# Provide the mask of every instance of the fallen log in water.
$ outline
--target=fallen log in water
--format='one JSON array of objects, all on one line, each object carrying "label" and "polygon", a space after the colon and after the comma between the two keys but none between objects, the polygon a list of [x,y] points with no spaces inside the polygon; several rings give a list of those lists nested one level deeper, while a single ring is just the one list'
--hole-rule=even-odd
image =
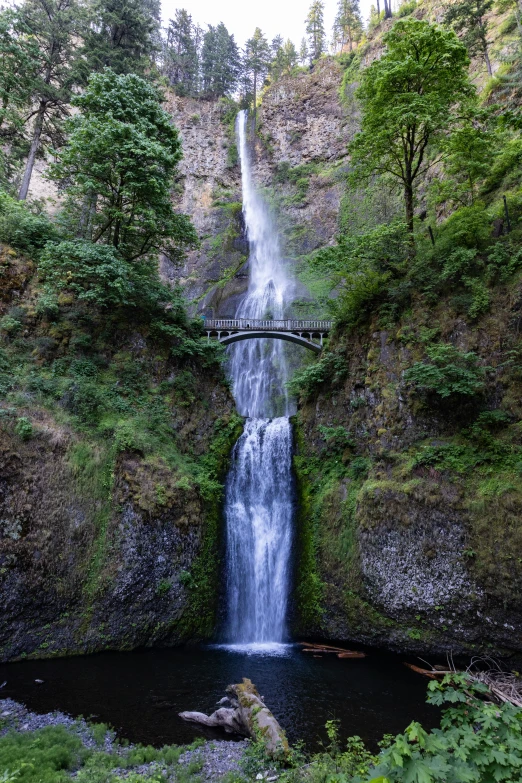
[{"label": "fallen log in water", "polygon": [[422,675],[430,678],[435,679],[440,676],[453,673],[451,670],[430,669],[426,669],[422,668],[410,663],[404,662],[404,665],[411,669],[413,671]]},{"label": "fallen log in water", "polygon": [[304,642],[297,643],[302,647],[302,652],[317,654],[317,653],[326,654],[335,654],[339,658],[365,658],[367,654],[359,651],[354,651],[330,645]]},{"label": "fallen log in water", "polygon": [[263,702],[256,688],[249,679],[244,678],[241,684],[229,685],[227,688],[228,700],[222,699],[220,703],[229,700],[231,707],[221,707],[209,716],[203,713],[189,711],[178,714],[184,720],[212,727],[221,727],[228,733],[234,733],[255,739],[264,741],[267,752],[274,757],[285,759],[289,752],[289,746],[285,733],[273,715]]},{"label": "fallen log in water", "polygon": [[362,652],[354,651],[347,651],[343,652],[337,653],[337,657],[340,659],[345,659],[352,658],[356,659],[365,658],[366,654]]}]

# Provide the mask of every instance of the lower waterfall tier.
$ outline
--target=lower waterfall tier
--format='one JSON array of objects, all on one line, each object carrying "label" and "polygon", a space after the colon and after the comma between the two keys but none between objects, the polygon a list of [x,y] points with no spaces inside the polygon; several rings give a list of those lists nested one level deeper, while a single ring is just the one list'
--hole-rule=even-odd
[{"label": "lower waterfall tier", "polygon": [[291,425],[287,417],[272,419],[248,419],[243,433],[235,445],[226,488],[225,516],[226,521],[227,571],[227,616],[226,635],[228,642],[240,643],[280,642],[284,639],[289,585],[290,555],[292,540],[293,494]]}]

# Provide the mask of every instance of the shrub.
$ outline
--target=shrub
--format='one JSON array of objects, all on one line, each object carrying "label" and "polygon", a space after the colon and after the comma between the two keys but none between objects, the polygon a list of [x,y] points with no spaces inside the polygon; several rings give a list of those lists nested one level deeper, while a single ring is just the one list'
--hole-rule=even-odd
[{"label": "shrub", "polygon": [[301,395],[305,398],[309,397],[320,385],[328,380],[333,385],[342,381],[346,376],[348,372],[348,366],[344,357],[334,353],[325,353],[318,361],[302,370],[296,372],[287,385],[291,394]]},{"label": "shrub", "polygon": [[404,17],[413,13],[417,7],[417,0],[406,0],[401,3],[396,15],[400,18]]},{"label": "shrub", "polygon": [[16,434],[24,441],[28,440],[32,437],[33,433],[33,427],[31,421],[26,417],[19,417],[16,422],[15,429]]},{"label": "shrub", "polygon": [[483,248],[491,239],[491,220],[482,203],[473,206],[460,208],[449,217],[442,226],[437,242],[437,252],[443,256],[450,255],[455,248]]},{"label": "shrub", "polygon": [[16,334],[23,327],[20,321],[10,315],[5,315],[0,321],[0,330],[5,333],[11,336]]},{"label": "shrub", "polygon": [[20,783],[64,783],[71,780],[68,771],[72,771],[86,754],[79,737],[73,735],[61,726],[50,726],[34,732],[11,732],[0,738],[0,769],[13,775],[12,779]]},{"label": "shrub", "polygon": [[342,451],[347,448],[353,448],[355,443],[350,434],[343,426],[331,427],[320,425],[319,430],[327,445],[327,450],[335,452]]},{"label": "shrub", "polygon": [[48,244],[43,251],[39,267],[39,273],[46,286],[47,291],[70,291],[80,300],[104,307],[129,304],[134,301],[136,294],[131,268],[112,246],[98,245],[82,240],[70,240],[55,244]]},{"label": "shrub", "polygon": [[33,213],[27,204],[18,201],[9,196],[4,192],[0,191],[0,242],[4,242],[25,253],[36,256],[41,249],[50,241],[56,241],[58,237],[57,229],[46,216]]},{"label": "shrub", "polygon": [[522,778],[522,710],[508,703],[499,705],[483,700],[489,697],[489,689],[484,685],[473,681],[466,675],[451,674],[445,676],[441,683],[433,681],[428,686],[428,703],[445,707],[440,728],[427,733],[418,722],[411,723],[403,734],[398,735],[388,749],[381,752],[377,765],[371,771],[372,780],[386,780],[391,783],[409,781],[467,781],[471,783],[499,783],[503,781],[514,783]]},{"label": "shrub", "polygon": [[484,390],[485,368],[478,366],[478,358],[474,352],[462,352],[450,344],[438,344],[427,348],[427,353],[431,363],[418,362],[404,372],[404,379],[413,385],[417,390],[433,392],[443,399],[453,396],[467,397],[476,395]]}]

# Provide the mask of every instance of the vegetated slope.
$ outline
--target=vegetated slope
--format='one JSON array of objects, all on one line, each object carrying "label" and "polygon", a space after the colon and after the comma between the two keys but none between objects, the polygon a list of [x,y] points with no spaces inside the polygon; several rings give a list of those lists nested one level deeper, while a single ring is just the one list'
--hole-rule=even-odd
[{"label": "vegetated slope", "polygon": [[[301,490],[300,557],[294,603],[296,632],[426,651],[508,652],[521,650],[522,516],[521,362],[520,313],[522,290],[522,171],[518,125],[501,120],[506,109],[516,109],[499,80],[486,84],[484,99],[493,91],[497,102],[486,125],[476,125],[490,140],[475,183],[462,185],[473,151],[466,147],[458,164],[455,158],[445,161],[419,186],[415,222],[415,258],[405,232],[401,195],[387,179],[376,177],[363,187],[352,183],[341,205],[339,245],[307,257],[310,277],[329,282],[338,325],[322,358],[295,377],[293,388],[300,396],[300,409],[295,421],[298,445],[295,463]],[[349,64],[344,81],[348,96],[360,79],[369,48]],[[502,28],[497,16],[505,11],[493,9],[492,30]],[[504,206],[505,195],[509,212],[510,234]],[[436,244],[430,242],[429,224]]]},{"label": "vegetated slope", "polygon": [[241,427],[214,348],[202,352],[198,326],[185,319],[181,302],[175,335],[164,333],[160,314],[152,317],[137,310],[100,310],[62,293],[58,309],[46,309],[30,259],[3,244],[1,251],[0,348],[0,599],[2,606],[0,645],[2,659],[174,643],[213,634],[219,582],[219,506],[227,456]]}]

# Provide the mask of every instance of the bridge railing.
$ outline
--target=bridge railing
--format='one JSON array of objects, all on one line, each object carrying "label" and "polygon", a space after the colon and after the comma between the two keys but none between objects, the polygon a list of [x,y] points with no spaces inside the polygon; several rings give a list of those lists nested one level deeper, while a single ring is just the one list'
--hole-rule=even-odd
[{"label": "bridge railing", "polygon": [[261,330],[265,331],[269,330],[280,331],[309,331],[326,332],[331,330],[333,322],[325,320],[302,320],[286,319],[272,320],[250,319],[205,319],[203,325],[205,330],[209,331],[220,330]]}]

